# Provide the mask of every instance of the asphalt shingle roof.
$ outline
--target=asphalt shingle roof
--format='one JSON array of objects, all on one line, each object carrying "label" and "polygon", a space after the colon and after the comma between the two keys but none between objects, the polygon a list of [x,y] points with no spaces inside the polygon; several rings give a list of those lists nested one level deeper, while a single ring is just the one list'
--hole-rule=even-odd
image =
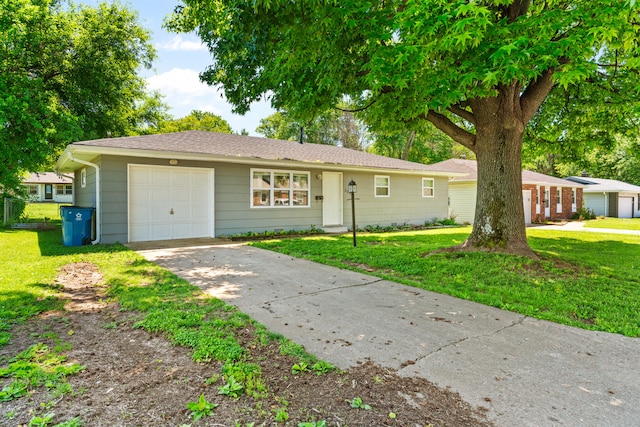
[{"label": "asphalt shingle roof", "polygon": [[577,177],[573,176],[566,179],[583,184],[586,184],[583,191],[588,192],[631,192],[640,193],[640,186],[629,184],[618,180],[594,178],[588,177]]},{"label": "asphalt shingle roof", "polygon": [[69,177],[64,175],[59,175],[54,172],[39,172],[37,173],[32,173],[22,182],[25,184],[69,184],[74,181]]},{"label": "asphalt shingle roof", "polygon": [[187,131],[175,133],[100,139],[76,142],[71,145],[74,151],[82,151],[83,147],[101,147],[105,155],[111,150],[140,150],[141,154],[148,151],[193,154],[223,158],[239,158],[269,160],[286,160],[296,162],[339,165],[369,168],[380,168],[413,171],[428,171],[448,172],[431,166],[377,155],[351,149],[329,145],[311,144],[249,136],[201,131]]}]

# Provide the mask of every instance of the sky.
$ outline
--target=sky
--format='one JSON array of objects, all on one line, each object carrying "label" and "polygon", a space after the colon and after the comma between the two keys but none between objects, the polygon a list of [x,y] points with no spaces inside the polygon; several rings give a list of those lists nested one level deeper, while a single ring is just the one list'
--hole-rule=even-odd
[{"label": "sky", "polygon": [[[208,111],[220,116],[229,123],[234,132],[239,133],[243,128],[251,135],[258,135],[255,130],[260,120],[274,113],[268,101],[254,103],[248,113],[243,116],[231,113],[232,107],[226,102],[223,92],[218,88],[209,86],[199,81],[199,73],[212,63],[211,55],[195,34],[173,34],[162,28],[164,17],[170,14],[179,1],[175,0],[123,0],[123,4],[139,12],[139,23],[152,32],[152,42],[157,52],[157,58],[151,70],[142,70],[139,74],[147,80],[149,90],[158,90],[165,96],[164,101],[171,107],[170,114],[177,118],[185,117],[193,110]],[[84,0],[77,3],[98,4],[97,0]]]}]

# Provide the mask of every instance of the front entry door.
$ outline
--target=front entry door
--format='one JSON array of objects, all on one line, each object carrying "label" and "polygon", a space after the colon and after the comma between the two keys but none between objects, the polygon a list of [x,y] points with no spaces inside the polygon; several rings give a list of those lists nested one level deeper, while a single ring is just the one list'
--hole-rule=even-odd
[{"label": "front entry door", "polygon": [[544,208],[545,206],[544,213],[546,218],[550,218],[550,202],[551,204],[550,197],[550,191],[549,189],[545,189],[544,196]]},{"label": "front entry door", "polygon": [[523,197],[523,204],[524,212],[525,224],[531,224],[531,214],[532,210],[531,197],[531,190],[524,190],[522,191]]},{"label": "front entry door", "polygon": [[336,172],[323,172],[322,178],[323,198],[323,226],[343,226],[343,207],[342,173]]},{"label": "front entry door", "polygon": [[45,184],[45,200],[52,200],[53,198],[53,185],[51,184]]}]

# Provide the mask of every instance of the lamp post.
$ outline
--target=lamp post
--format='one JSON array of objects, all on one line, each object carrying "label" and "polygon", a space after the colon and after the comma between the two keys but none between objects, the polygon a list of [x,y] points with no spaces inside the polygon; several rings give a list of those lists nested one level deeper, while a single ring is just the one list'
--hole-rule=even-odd
[{"label": "lamp post", "polygon": [[353,240],[353,246],[356,247],[356,230],[355,207],[355,193],[357,192],[357,188],[356,184],[352,178],[347,187],[347,192],[351,194],[352,214],[352,218]]}]

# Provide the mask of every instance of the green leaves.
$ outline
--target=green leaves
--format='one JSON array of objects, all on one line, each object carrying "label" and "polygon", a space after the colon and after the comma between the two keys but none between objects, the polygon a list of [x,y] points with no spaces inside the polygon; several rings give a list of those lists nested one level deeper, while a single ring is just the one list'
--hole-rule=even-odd
[{"label": "green leaves", "polygon": [[140,67],[149,67],[155,56],[148,32],[139,25],[135,14],[119,4],[101,4],[95,7],[81,6],[62,7],[57,0],[0,0],[0,9],[3,13],[0,23],[0,125],[0,152],[4,160],[0,166],[0,187],[13,188],[18,185],[23,171],[35,171],[50,165],[67,143],[76,140],[103,137],[109,132],[115,135],[125,135],[133,132],[141,119],[140,106],[135,104],[146,99],[145,81],[136,74]]},{"label": "green leaves", "polygon": [[219,405],[215,403],[208,402],[203,394],[201,394],[198,401],[188,403],[186,408],[193,412],[192,413],[193,420],[196,421],[205,416],[213,415],[213,410]]}]

